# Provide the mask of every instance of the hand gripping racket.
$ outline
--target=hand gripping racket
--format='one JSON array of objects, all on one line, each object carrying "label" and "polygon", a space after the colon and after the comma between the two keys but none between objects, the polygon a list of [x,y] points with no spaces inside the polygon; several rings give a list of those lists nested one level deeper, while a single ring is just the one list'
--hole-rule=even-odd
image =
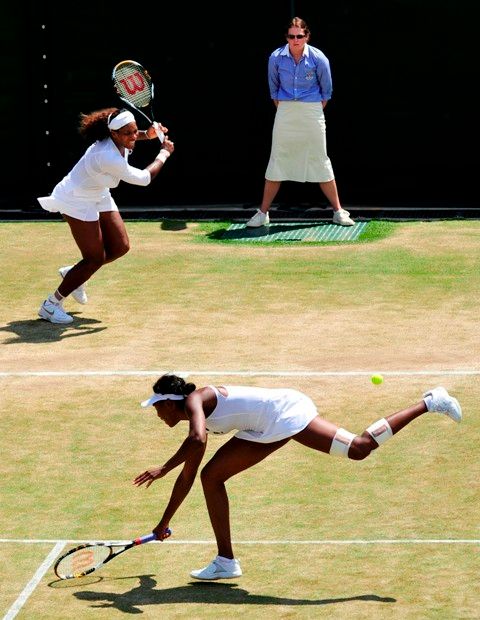
[{"label": "hand gripping racket", "polygon": [[154,127],[160,142],[164,141],[165,136],[158,126],[154,119],[152,103],[154,95],[154,85],[150,76],[146,69],[140,64],[132,60],[124,60],[115,65],[112,74],[112,78],[115,89],[120,99],[132,107],[146,118]]},{"label": "hand gripping racket", "polygon": [[[70,550],[59,558],[54,565],[54,573],[61,579],[70,579],[83,577],[95,571],[119,555],[131,548],[142,544],[157,540],[156,534],[152,533],[140,537],[133,540],[128,543],[101,542],[89,543],[80,545]],[[167,529],[165,533],[167,537],[171,535],[171,530]]]}]

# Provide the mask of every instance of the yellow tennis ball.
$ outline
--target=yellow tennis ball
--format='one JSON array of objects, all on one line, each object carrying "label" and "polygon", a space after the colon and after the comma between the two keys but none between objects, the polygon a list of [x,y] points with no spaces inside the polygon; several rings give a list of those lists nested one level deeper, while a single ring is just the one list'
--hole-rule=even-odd
[{"label": "yellow tennis ball", "polygon": [[383,376],[379,374],[375,374],[371,376],[371,382],[375,385],[379,385],[383,383]]}]

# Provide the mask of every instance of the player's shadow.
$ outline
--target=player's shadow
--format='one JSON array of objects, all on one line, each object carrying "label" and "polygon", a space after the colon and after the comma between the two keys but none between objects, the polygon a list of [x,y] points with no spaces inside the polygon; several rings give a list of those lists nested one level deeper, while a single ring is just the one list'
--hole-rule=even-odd
[{"label": "player's shadow", "polygon": [[243,605],[320,606],[345,603],[352,601],[359,601],[385,603],[395,603],[396,599],[389,597],[383,597],[373,594],[368,594],[330,598],[291,598],[252,594],[247,590],[238,587],[236,583],[230,583],[192,582],[187,585],[172,588],[154,589],[157,584],[152,575],[140,575],[139,580],[139,585],[122,594],[84,590],[78,591],[73,594],[77,599],[90,602],[93,608],[114,608],[125,613],[136,614],[143,613],[140,607],[148,605],[185,604],[212,604]]},{"label": "player's shadow", "polygon": [[55,324],[38,319],[16,321],[12,321],[0,327],[0,331],[10,333],[13,335],[3,340],[3,344],[33,343],[31,344],[54,342],[75,337],[96,333],[107,329],[103,326],[99,326],[99,320],[78,316],[76,312],[72,312],[69,314],[75,318],[74,322],[69,324]]},{"label": "player's shadow", "polygon": [[[213,231],[206,236],[211,239],[224,241],[266,237],[276,234],[289,232],[293,232],[297,230],[304,230],[330,224],[326,222],[307,222],[289,225],[285,224],[277,224],[266,226],[257,227],[257,228],[244,227],[231,230],[222,229]],[[302,241],[304,237],[298,237],[297,239],[293,238],[285,239],[285,241]]]}]

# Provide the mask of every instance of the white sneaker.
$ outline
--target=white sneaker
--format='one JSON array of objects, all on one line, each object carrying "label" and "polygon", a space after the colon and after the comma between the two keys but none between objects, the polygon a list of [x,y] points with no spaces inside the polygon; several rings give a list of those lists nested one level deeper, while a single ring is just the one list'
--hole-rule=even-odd
[{"label": "white sneaker", "polygon": [[458,400],[448,394],[447,390],[442,387],[438,387],[423,393],[424,401],[429,412],[433,412],[442,413],[446,415],[459,424],[462,419],[462,410]]},{"label": "white sneaker", "polygon": [[43,319],[57,324],[67,324],[73,322],[73,317],[67,314],[64,310],[61,304],[55,304],[46,299],[42,304],[38,312],[38,316]]},{"label": "white sneaker", "polygon": [[333,223],[338,224],[344,226],[352,226],[356,223],[350,218],[350,214],[347,210],[341,209],[342,210],[335,211],[333,215]]},{"label": "white sneaker", "polygon": [[[85,284],[82,284],[71,293],[72,297],[80,304],[85,304],[89,301],[86,293]],[[60,268],[58,270],[63,279],[65,276],[72,267],[73,266],[66,266]]]},{"label": "white sneaker", "polygon": [[246,224],[247,227],[258,227],[262,226],[269,225],[269,213],[264,213],[258,208],[257,212]]},{"label": "white sneaker", "polygon": [[220,564],[220,563],[216,557],[209,565],[202,569],[193,571],[189,574],[196,579],[205,580],[209,580],[226,579],[238,577],[242,575],[242,571],[238,560],[234,559],[230,562],[231,567],[227,568]]}]

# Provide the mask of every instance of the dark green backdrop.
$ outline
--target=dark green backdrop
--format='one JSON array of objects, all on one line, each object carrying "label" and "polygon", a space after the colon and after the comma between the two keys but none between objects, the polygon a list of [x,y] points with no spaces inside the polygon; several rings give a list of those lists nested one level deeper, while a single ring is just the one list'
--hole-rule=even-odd
[{"label": "dark green backdrop", "polygon": [[[473,108],[478,56],[478,2],[465,0],[301,1],[251,2],[244,0],[214,10],[206,3],[190,8],[182,3],[146,3],[126,9],[112,3],[27,2],[4,6],[1,33],[3,76],[1,93],[4,164],[0,209],[32,209],[36,196],[48,194],[86,148],[77,133],[78,113],[118,104],[109,79],[113,65],[124,58],[136,59],[150,69],[156,84],[156,117],[169,127],[177,150],[158,179],[148,189],[122,186],[114,193],[119,205],[196,205],[259,202],[269,151],[274,111],[267,88],[266,71],[268,54],[283,43],[284,26],[294,12],[307,20],[312,31],[311,43],[324,51],[332,63],[334,95],[326,111],[328,147],[344,204],[366,205],[476,206],[477,131]],[[285,183],[278,198],[288,201],[321,203],[320,192],[311,184]],[[144,166],[156,151],[155,144],[138,144],[131,162]]]}]

